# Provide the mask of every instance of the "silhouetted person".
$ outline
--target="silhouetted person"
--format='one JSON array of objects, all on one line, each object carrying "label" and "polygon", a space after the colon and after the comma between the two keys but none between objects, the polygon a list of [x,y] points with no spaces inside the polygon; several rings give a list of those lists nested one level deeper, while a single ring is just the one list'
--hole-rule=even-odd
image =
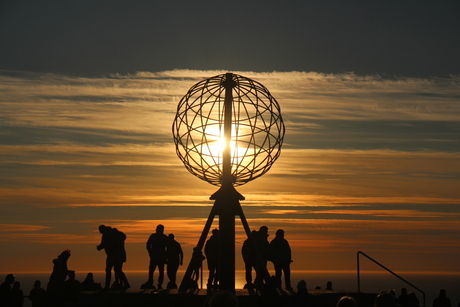
[{"label": "silhouetted person", "polygon": [[433,303],[433,307],[451,307],[451,300],[446,295],[446,290],[444,289],[440,289],[440,291],[438,297],[434,299]]},{"label": "silhouetted person", "polygon": [[315,302],[313,296],[309,293],[307,289],[306,283],[303,279],[297,285],[297,291],[293,296],[293,307],[308,307],[315,306]]},{"label": "silhouetted person", "polygon": [[109,289],[111,281],[111,272],[114,266],[115,262],[114,257],[115,259],[116,249],[112,229],[110,226],[100,225],[99,227],[99,231],[102,235],[101,242],[97,247],[97,251],[104,249],[107,256],[106,260],[105,277],[105,285],[104,289]]},{"label": "silhouetted person", "polygon": [[24,303],[24,297],[23,292],[20,288],[20,283],[17,281],[15,281],[11,290],[11,306],[14,307],[22,307]]},{"label": "silhouetted person", "polygon": [[175,240],[175,236],[172,233],[168,235],[168,243],[166,251],[167,257],[167,274],[169,281],[167,288],[170,289],[177,289],[176,278],[177,273],[178,269],[183,263],[183,252],[180,243]]},{"label": "silhouetted person", "polygon": [[420,305],[420,304],[419,300],[414,292],[409,292],[409,307],[419,307]]},{"label": "silhouetted person", "polygon": [[190,264],[192,268],[191,280],[191,284],[188,289],[198,289],[198,280],[200,276],[200,270],[202,267],[202,263],[205,258],[202,253],[201,250],[194,246],[191,262]]},{"label": "silhouetted person", "polygon": [[219,291],[215,293],[205,302],[205,307],[237,307],[239,306],[237,298],[235,294],[229,291]]},{"label": "silhouetted person", "polygon": [[64,300],[68,302],[73,302],[77,301],[78,295],[80,291],[80,283],[79,281],[75,279],[75,272],[73,271],[69,273],[68,277],[69,277],[64,283],[63,292],[64,296]]},{"label": "silhouetted person", "polygon": [[377,296],[374,305],[374,307],[396,307],[397,305],[395,297],[389,293],[385,291],[381,291]]},{"label": "silhouetted person", "polygon": [[390,289],[389,292],[392,296],[396,298],[396,293],[395,289]]},{"label": "silhouetted person", "polygon": [[70,257],[70,250],[67,249],[60,254],[57,258],[53,260],[53,271],[50,277],[46,290],[48,295],[50,299],[50,304],[54,306],[55,305],[59,305],[62,298],[62,294],[65,280],[69,273],[74,271],[68,271],[67,262]]},{"label": "silhouetted person", "polygon": [[10,306],[11,304],[11,292],[12,286],[15,281],[15,277],[13,274],[10,274],[6,275],[5,280],[0,286],[0,306]]},{"label": "silhouetted person", "polygon": [[124,244],[125,244],[126,236],[123,232],[119,231],[117,228],[113,228],[113,234],[115,242],[115,250],[114,269],[116,282],[116,286],[121,290],[125,290],[130,288],[130,285],[124,272],[123,271],[123,263],[126,262],[126,252]]},{"label": "silhouetted person", "polygon": [[102,289],[100,283],[96,283],[94,280],[94,277],[92,272],[88,273],[85,279],[81,284],[81,291],[97,291]]},{"label": "silhouetted person", "polygon": [[251,233],[251,238],[246,239],[243,243],[242,249],[241,251],[242,255],[245,265],[245,277],[246,283],[243,289],[251,289],[255,286],[253,282],[252,275],[252,269],[256,270],[257,262],[257,252],[255,244],[255,239],[254,239],[257,233],[254,229]]},{"label": "silhouetted person", "polygon": [[41,281],[37,279],[34,283],[34,288],[30,291],[29,295],[29,299],[32,303],[32,307],[42,307],[46,306],[45,302],[46,296],[46,292],[41,286]]},{"label": "silhouetted person", "polygon": [[99,230],[102,235],[101,242],[97,247],[98,251],[104,249],[107,255],[105,273],[106,271],[105,284],[104,289],[110,289],[111,273],[113,267],[115,277],[115,281],[112,288],[119,289],[128,289],[130,286],[127,280],[126,276],[122,270],[123,263],[126,262],[126,252],[124,246],[124,242],[126,238],[125,234],[117,229],[109,226],[99,225]]},{"label": "silhouetted person", "polygon": [[151,235],[148,240],[146,246],[148,252],[150,257],[149,271],[148,276],[148,281],[141,288],[156,289],[153,285],[154,280],[153,278],[156,267],[158,267],[159,274],[158,281],[158,289],[162,289],[162,285],[164,278],[164,266],[166,262],[167,258],[166,250],[168,243],[168,237],[164,233],[164,226],[160,224],[156,227],[156,232]]},{"label": "silhouetted person", "polygon": [[349,296],[343,296],[337,303],[336,307],[356,307],[358,306],[354,298]]},{"label": "silhouetted person", "polygon": [[219,279],[219,230],[213,228],[211,237],[207,240],[204,248],[204,252],[207,260],[207,264],[209,272],[207,286],[207,288],[213,288],[211,287],[217,288]]},{"label": "silhouetted person", "polygon": [[278,288],[281,288],[281,277],[284,273],[285,285],[286,290],[292,290],[290,278],[290,263],[292,262],[290,245],[286,239],[284,239],[284,230],[280,229],[277,230],[275,238],[270,242],[271,260],[273,262],[278,285]]},{"label": "silhouetted person", "polygon": [[256,245],[258,251],[262,259],[257,259],[256,282],[256,286],[260,286],[264,278],[268,277],[267,265],[267,261],[271,260],[270,250],[270,246],[268,240],[269,235],[268,232],[268,227],[263,225],[259,229],[256,233],[254,238]]},{"label": "silhouetted person", "polygon": [[260,293],[262,297],[262,303],[261,305],[265,307],[276,307],[281,306],[283,305],[282,298],[276,286],[276,277],[274,276],[270,276],[266,282],[266,283],[258,285],[258,290]]},{"label": "silhouetted person", "polygon": [[330,282],[329,280],[326,285],[326,289],[324,290],[333,291],[332,284],[331,280]]},{"label": "silhouetted person", "polygon": [[409,305],[409,297],[406,288],[401,288],[401,293],[398,298],[397,301],[398,304],[402,307],[408,307]]}]

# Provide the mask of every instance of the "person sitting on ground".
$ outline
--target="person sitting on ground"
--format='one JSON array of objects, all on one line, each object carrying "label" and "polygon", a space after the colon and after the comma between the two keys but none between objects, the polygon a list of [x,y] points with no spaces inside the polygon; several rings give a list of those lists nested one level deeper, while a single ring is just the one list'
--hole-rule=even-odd
[{"label": "person sitting on ground", "polygon": [[63,287],[64,295],[64,300],[67,301],[73,302],[77,301],[78,295],[80,291],[80,282],[74,278],[76,277],[74,270],[69,273],[69,277],[64,283],[64,289]]},{"label": "person sitting on ground", "polygon": [[81,291],[98,291],[102,289],[102,287],[100,283],[96,283],[94,280],[94,277],[92,272],[88,273],[84,281],[80,284]]},{"label": "person sitting on ground", "polygon": [[297,287],[298,291],[293,295],[293,307],[310,307],[315,306],[315,302],[313,296],[308,292],[307,287],[305,280],[301,280],[297,285]]}]

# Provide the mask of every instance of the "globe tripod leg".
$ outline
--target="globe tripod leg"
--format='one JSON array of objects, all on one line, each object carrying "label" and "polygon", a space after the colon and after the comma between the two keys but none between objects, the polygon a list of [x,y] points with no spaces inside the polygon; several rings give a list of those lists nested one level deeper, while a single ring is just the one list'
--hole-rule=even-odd
[{"label": "globe tripod leg", "polygon": [[195,247],[193,252],[192,257],[185,273],[179,288],[179,292],[185,292],[190,289],[192,289],[196,286],[194,284],[193,273],[197,273],[203,261],[202,250],[204,245],[215,216],[215,211],[214,206],[210,213],[199,240],[196,247]]}]

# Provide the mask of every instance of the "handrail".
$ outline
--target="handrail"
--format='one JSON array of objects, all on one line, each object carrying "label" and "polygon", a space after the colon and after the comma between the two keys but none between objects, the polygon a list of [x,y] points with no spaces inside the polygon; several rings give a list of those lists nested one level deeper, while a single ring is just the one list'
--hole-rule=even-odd
[{"label": "handrail", "polygon": [[425,301],[425,292],[420,289],[400,276],[384,266],[363,252],[359,251],[357,253],[357,265],[358,285],[358,295],[362,294],[361,293],[360,282],[360,267],[359,256],[360,254],[364,256],[376,264],[395,276],[407,284],[411,286],[415,289],[422,293],[423,297],[423,307],[425,307],[426,306]]}]

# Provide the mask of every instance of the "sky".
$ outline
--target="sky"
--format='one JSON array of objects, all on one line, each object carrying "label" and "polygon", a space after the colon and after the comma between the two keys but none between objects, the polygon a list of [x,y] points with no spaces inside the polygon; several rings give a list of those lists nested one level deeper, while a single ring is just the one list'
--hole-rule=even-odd
[{"label": "sky", "polygon": [[[266,86],[279,103],[286,128],[281,155],[267,174],[237,189],[247,199],[241,202],[251,230],[267,224],[271,240],[277,229],[283,228],[293,251],[292,270],[356,270],[356,252],[362,251],[396,272],[460,272],[460,161],[459,157],[460,133],[460,4],[456,1],[209,1],[4,1],[0,2],[0,200],[0,273],[51,272],[53,259],[64,249],[72,249],[69,267],[83,272],[104,270],[105,254],[96,250],[99,241],[98,224],[112,225],[125,233],[128,259],[124,270],[147,271],[148,257],[144,244],[159,222],[183,245],[187,264],[213,204],[208,198],[217,188],[191,175],[176,156],[171,129],[178,102],[196,82],[229,71],[255,80]],[[243,228],[237,220],[237,268],[242,268],[239,251],[244,238]]]}]

